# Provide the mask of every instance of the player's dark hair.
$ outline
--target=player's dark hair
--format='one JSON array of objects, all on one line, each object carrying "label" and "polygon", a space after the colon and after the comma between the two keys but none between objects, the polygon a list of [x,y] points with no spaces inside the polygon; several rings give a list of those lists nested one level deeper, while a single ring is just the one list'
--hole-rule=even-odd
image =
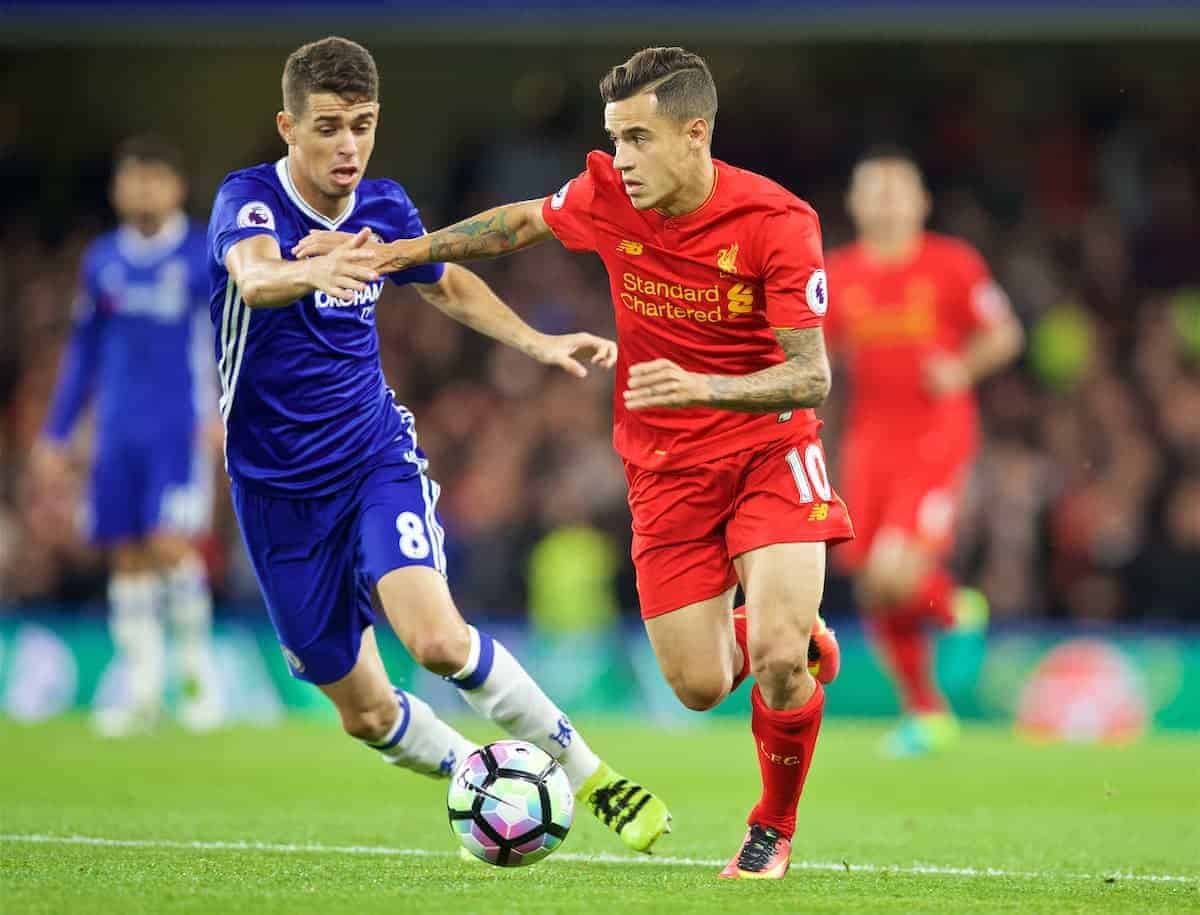
[{"label": "player's dark hair", "polygon": [[712,75],[705,61],[700,56],[678,47],[657,47],[640,50],[624,63],[613,68],[600,82],[600,93],[606,103],[622,100],[652,90],[657,98],[660,111],[678,122],[685,122],[694,118],[704,118],[712,127],[717,111],[717,93]]},{"label": "player's dark hair", "polygon": [[126,162],[149,163],[165,165],[180,178],[185,178],[185,173],[182,155],[177,147],[160,137],[151,135],[141,135],[128,138],[119,144],[114,153],[114,164],[118,168]]},{"label": "player's dark hair", "polygon": [[907,162],[920,170],[920,166],[914,154],[909,149],[898,143],[887,142],[874,144],[866,148],[857,159],[856,164],[861,164],[885,160],[890,161],[897,160]]},{"label": "player's dark hair", "polygon": [[297,116],[304,112],[309,94],[316,92],[334,93],[349,102],[377,101],[379,92],[378,72],[374,59],[368,50],[355,42],[335,35],[302,46],[290,54],[286,62],[282,79],[283,102],[285,110]]}]

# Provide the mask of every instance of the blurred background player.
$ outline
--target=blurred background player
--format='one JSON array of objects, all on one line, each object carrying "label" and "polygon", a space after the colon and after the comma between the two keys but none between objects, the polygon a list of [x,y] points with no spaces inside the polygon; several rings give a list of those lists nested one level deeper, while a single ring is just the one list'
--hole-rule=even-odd
[{"label": "blurred background player", "polygon": [[189,728],[204,729],[217,725],[220,713],[211,666],[211,599],[204,565],[192,539],[206,529],[211,511],[211,444],[217,428],[207,315],[207,284],[204,232],[182,212],[187,190],[179,152],[159,139],[141,136],[124,142],[117,151],[110,195],[120,226],[92,242],[84,256],[72,336],[34,464],[47,479],[68,473],[70,435],[85,407],[95,400],[95,422],[88,523],[92,540],[107,549],[111,572],[108,591],[111,634],[127,680],[124,700],[97,711],[96,725],[113,737],[151,728],[162,710],[167,673],[164,610],[176,641],[181,688],[180,720]]},{"label": "blurred background player", "polygon": [[[643,622],[663,674],[685,707],[711,710],[752,673],[752,727],[763,791],[748,817],[743,845],[719,876],[736,879],[780,879],[788,872],[798,802],[811,763],[824,708],[823,686],[837,675],[838,645],[818,615],[824,587],[826,547],[854,536],[846,509],[830,485],[814,412],[830,390],[821,324],[828,305],[818,220],[811,207],[768,179],[711,158],[711,142],[717,107],[716,87],[705,60],[680,48],[646,48],[610,71],[600,84],[605,126],[616,153],[591,152],[586,170],[551,197],[507,205],[422,237],[377,247],[376,262],[389,269],[499,255],[555,238],[569,250],[597,252],[608,271],[619,342],[614,399],[614,444],[625,463],[634,533],[633,552]],[[326,232],[311,235],[294,250],[312,254],[347,243],[344,236]],[[733,608],[739,582],[746,593],[746,608]]]},{"label": "blurred background player", "polygon": [[835,304],[825,325],[832,349],[846,366],[851,388],[842,449],[843,488],[856,520],[857,540],[840,552],[838,561],[853,573],[858,601],[875,644],[895,682],[906,718],[885,740],[884,752],[897,757],[944,748],[956,739],[958,726],[935,680],[930,630],[956,629],[981,634],[987,618],[986,600],[977,590],[959,589],[947,564],[962,495],[981,438],[973,386],[1017,357],[1022,343],[1022,330],[981,256],[967,243],[924,230],[931,203],[915,160],[900,148],[882,147],[865,154],[853,170],[847,202],[859,241],[830,253],[828,260],[830,292]]},{"label": "blurred background player", "polygon": [[[352,41],[331,37],[300,47],[288,57],[283,73],[283,104],[275,123],[288,152],[285,158],[228,174],[217,192],[209,232],[212,319],[219,333],[218,353],[231,489],[239,526],[291,674],[318,687],[336,706],[345,732],[381,753],[387,763],[445,778],[475,747],[414,694],[393,687],[378,650],[374,627],[379,610],[417,663],[452,682],[468,704],[514,736],[537,745],[562,763],[577,798],[628,846],[645,853],[668,828],[669,816],[661,800],[605,765],[502,643],[463,621],[446,581],[445,534],[436,513],[441,488],[427,474],[428,462],[418,445],[414,418],[386,385],[380,363],[375,306],[384,284],[363,247],[369,235],[388,240],[424,235],[419,213],[401,186],[387,179],[365,179],[380,113],[378,71],[370,52]],[[583,378],[588,372],[575,356],[609,369],[617,357],[612,342],[587,334],[543,335],[507,307],[478,276],[461,267],[434,263],[391,274],[451,317],[542,362]],[[294,261],[289,252],[308,232],[317,229],[353,234],[328,254]]]}]

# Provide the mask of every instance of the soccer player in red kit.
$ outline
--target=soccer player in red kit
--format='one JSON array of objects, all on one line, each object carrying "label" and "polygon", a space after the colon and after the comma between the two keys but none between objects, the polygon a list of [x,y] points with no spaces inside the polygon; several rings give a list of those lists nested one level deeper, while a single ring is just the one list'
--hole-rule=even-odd
[{"label": "soccer player in red kit", "polygon": [[[665,677],[686,707],[699,710],[714,707],[748,675],[754,676],[752,726],[764,785],[742,845],[721,877],[780,878],[787,871],[799,797],[811,760],[825,702],[822,685],[837,673],[838,645],[817,615],[824,585],[826,545],[854,537],[845,506],[830,485],[813,409],[824,401],[831,381],[821,326],[829,305],[817,216],[809,206],[770,180],[713,159],[709,153],[717,101],[712,76],[702,58],[675,47],[642,50],[604,77],[605,123],[616,153],[592,152],[585,171],[549,198],[502,206],[417,240],[380,246],[380,269],[501,255],[555,237],[569,250],[597,252],[609,274],[618,335],[614,443],[625,463],[633,521],[633,553],[645,626]],[[320,251],[326,242],[319,234],[294,249],[299,256]],[[746,595],[745,610],[732,606],[739,581]]]},{"label": "soccer player in red kit", "polygon": [[924,230],[931,203],[915,160],[898,148],[881,148],[867,154],[855,165],[847,200],[859,241],[829,254],[829,284],[838,304],[824,326],[835,361],[845,361],[851,385],[841,463],[847,501],[855,513],[858,539],[839,553],[838,562],[854,573],[857,594],[875,644],[893,674],[907,718],[885,739],[884,751],[894,757],[943,749],[957,737],[957,725],[934,679],[930,629],[969,625],[981,632],[987,606],[981,595],[958,588],[946,565],[962,491],[978,446],[979,431],[973,385],[1015,358],[1023,342],[1021,328],[981,256],[966,243]]}]

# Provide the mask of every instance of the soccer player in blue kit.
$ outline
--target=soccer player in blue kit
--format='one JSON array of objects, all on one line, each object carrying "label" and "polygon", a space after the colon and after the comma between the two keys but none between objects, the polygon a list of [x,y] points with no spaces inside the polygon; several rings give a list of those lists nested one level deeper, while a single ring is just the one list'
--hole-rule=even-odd
[{"label": "soccer player in blue kit", "polygon": [[215,380],[211,365],[206,246],[203,228],[190,222],[182,210],[187,188],[178,152],[160,139],[141,137],[127,140],[117,151],[110,195],[121,226],[95,240],[85,251],[74,327],[42,437],[35,449],[34,470],[48,479],[66,472],[68,442],[79,417],[95,393],[95,449],[87,510],[91,540],[106,549],[111,568],[109,583],[110,630],[128,682],[126,701],[97,710],[96,723],[102,734],[121,736],[148,730],[160,716],[167,669],[163,606],[172,625],[183,682],[180,721],[198,731],[220,723],[211,658],[211,601],[205,568],[192,539],[209,525],[212,491],[211,433],[216,427]]},{"label": "soccer player in blue kit", "polygon": [[[670,826],[663,802],[601,761],[555,705],[500,642],[463,621],[445,581],[444,535],[435,511],[440,488],[427,474],[411,412],[395,402],[381,371],[374,312],[383,284],[360,247],[373,235],[386,241],[423,235],[419,214],[401,186],[390,180],[364,178],[380,114],[377,67],[367,49],[346,39],[331,37],[300,47],[286,61],[277,128],[289,151],[280,161],[230,173],[217,192],[209,232],[211,299],[233,506],[291,674],[316,685],[337,707],[345,732],[379,751],[387,762],[430,775],[447,775],[475,746],[411,693],[393,687],[382,663],[373,628],[380,610],[416,662],[453,682],[469,705],[512,735],[541,747],[562,763],[578,799],[630,847],[645,852]],[[524,323],[474,274],[461,267],[432,264],[390,275],[456,320],[550,365],[584,376],[583,359],[608,369],[615,363],[615,343],[587,334],[543,335]],[[290,249],[312,229],[342,230],[354,236],[335,251],[306,260],[291,260]]]}]

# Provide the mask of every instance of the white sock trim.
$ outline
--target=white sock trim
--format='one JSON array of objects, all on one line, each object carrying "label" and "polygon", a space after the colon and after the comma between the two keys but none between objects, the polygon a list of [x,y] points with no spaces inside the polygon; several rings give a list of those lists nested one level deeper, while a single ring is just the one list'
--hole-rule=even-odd
[{"label": "white sock trim", "polygon": [[462,680],[472,675],[478,666],[480,654],[480,636],[478,630],[473,626],[468,625],[470,645],[467,662],[462,668],[451,676],[451,680]]}]

